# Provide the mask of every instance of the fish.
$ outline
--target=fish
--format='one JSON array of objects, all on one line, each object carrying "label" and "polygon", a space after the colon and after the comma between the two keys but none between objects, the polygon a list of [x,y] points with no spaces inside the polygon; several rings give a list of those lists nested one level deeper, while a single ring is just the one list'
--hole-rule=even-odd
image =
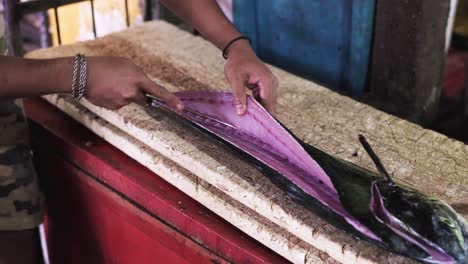
[{"label": "fish", "polygon": [[258,102],[252,96],[247,96],[248,111],[242,116],[237,115],[233,103],[232,92],[222,91],[198,90],[200,91],[185,91],[174,93],[185,104],[185,110],[178,112],[154,97],[148,96],[149,114],[158,111],[178,120],[206,136],[213,141],[234,151],[261,172],[293,201],[337,228],[355,237],[394,253],[406,256],[425,263],[468,263],[468,224],[457,212],[444,202],[424,194],[413,188],[393,180],[364,136],[359,135],[358,139],[376,166],[377,172],[372,171],[335,157],[301,140],[273,116]]}]

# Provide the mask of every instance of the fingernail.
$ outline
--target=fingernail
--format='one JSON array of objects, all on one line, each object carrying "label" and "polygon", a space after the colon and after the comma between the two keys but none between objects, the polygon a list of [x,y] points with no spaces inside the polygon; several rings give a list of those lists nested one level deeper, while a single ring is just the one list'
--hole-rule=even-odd
[{"label": "fingernail", "polygon": [[176,105],[176,109],[179,113],[180,112],[184,109],[184,107],[181,103],[177,103]]},{"label": "fingernail", "polygon": [[241,104],[237,104],[239,105],[236,105],[237,114],[239,115],[243,115],[245,111],[244,108],[245,107]]}]

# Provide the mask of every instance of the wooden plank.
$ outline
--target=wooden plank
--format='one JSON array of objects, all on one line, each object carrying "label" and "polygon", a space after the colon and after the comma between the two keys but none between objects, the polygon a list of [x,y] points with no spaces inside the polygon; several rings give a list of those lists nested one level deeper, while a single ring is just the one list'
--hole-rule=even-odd
[{"label": "wooden plank", "polygon": [[[293,263],[337,263],[326,254],[312,247],[284,229],[276,225],[254,211],[231,198],[218,189],[197,177],[192,173],[180,167],[157,152],[100,118],[72,100],[66,100],[62,98],[50,99],[54,101],[56,106],[113,145],[119,148],[123,152],[145,166],[153,172],[191,197],[247,234],[276,252]],[[128,186],[120,189],[124,193],[129,193]],[[155,206],[141,202],[149,208]]]},{"label": "wooden plank", "polygon": [[[237,263],[286,263],[284,259],[254,240],[249,238],[240,231],[205,207],[159,177],[151,171],[106,142],[101,138],[44,100],[38,98],[24,100],[24,105],[28,119],[33,122],[30,127],[35,152],[39,157],[48,156],[42,152],[49,151],[76,166],[121,195],[144,211],[160,220],[199,244],[230,262]],[[40,173],[42,181],[50,182],[49,167],[54,167],[53,163],[38,162],[44,170]],[[48,213],[60,218],[61,210],[69,210],[62,207],[64,202],[59,202],[59,207],[55,208],[56,212],[51,212],[52,208],[49,206]],[[50,200],[52,196],[57,196],[60,190],[50,186],[45,194]],[[80,214],[80,207],[70,209],[76,214]],[[62,171],[61,177],[72,177]],[[82,190],[83,194],[87,195],[86,190]],[[67,225],[68,221],[61,221]]]},{"label": "wooden plank", "polygon": [[[364,242],[355,239],[329,225],[314,215],[289,200],[287,196],[278,189],[253,167],[237,157],[198,135],[190,135],[191,131],[176,122],[164,118],[152,119],[139,106],[127,107],[127,113],[110,113],[104,110],[94,107],[88,103],[84,103],[88,109],[97,113],[107,121],[126,131],[132,131],[132,135],[145,144],[175,162],[185,170],[192,172],[202,180],[206,181],[217,189],[230,196],[274,223],[275,228],[281,227],[299,238],[298,242],[288,242],[288,248],[291,243],[301,243],[306,242],[341,262],[380,263],[391,263],[396,261],[405,263],[410,261],[381,250]],[[47,99],[69,114],[74,115],[87,110],[79,110],[69,111],[71,100],[49,95]],[[122,150],[128,149],[131,145],[109,140],[114,136],[102,132],[101,136]],[[141,152],[126,153],[138,160]],[[142,161],[145,166],[158,161],[151,159]],[[276,251],[288,259],[292,257]],[[275,233],[271,233],[275,240],[278,239]],[[180,140],[187,140],[182,146]],[[179,186],[181,182],[176,182],[174,186]],[[321,254],[313,255],[321,259]],[[204,203],[209,209],[211,204]],[[161,175],[162,171],[153,171]],[[155,132],[164,130],[163,134]],[[264,245],[271,246],[269,241]],[[252,235],[256,239],[260,238],[256,235]],[[155,133],[148,133],[149,129]],[[128,113],[132,113],[130,118]]]},{"label": "wooden plank", "polygon": [[[428,194],[446,201],[454,207],[467,219],[468,177],[468,147],[462,143],[390,115],[335,93],[318,85],[272,67],[273,72],[280,78],[280,97],[277,117],[300,138],[336,156],[373,170],[372,163],[360,146],[357,140],[358,132],[366,135],[394,177]],[[125,131],[185,169],[284,229],[339,261],[381,263],[396,261],[407,261],[352,238],[330,226],[292,202],[280,191],[250,165],[177,123],[164,117],[154,118],[148,116],[140,106],[130,105],[118,111],[103,110],[83,101],[83,105],[114,125]],[[91,55],[112,55],[130,57],[148,73],[150,77],[170,90],[228,88],[222,71],[224,62],[217,49],[201,38],[195,37],[163,22],[153,22],[99,40],[35,52],[28,56],[37,58],[70,55],[81,52]],[[78,109],[73,110],[69,101],[57,96],[52,96],[47,99],[85,124]],[[128,151],[135,142],[125,144],[102,132],[103,124],[90,128],[124,151]],[[130,155],[151,169],[154,164],[152,159],[144,159],[142,153],[137,151]],[[171,183],[180,187],[183,183],[172,178]],[[286,253],[284,248],[274,248],[282,255]],[[156,171],[161,177],[169,172]],[[201,202],[209,207],[213,205]]]}]

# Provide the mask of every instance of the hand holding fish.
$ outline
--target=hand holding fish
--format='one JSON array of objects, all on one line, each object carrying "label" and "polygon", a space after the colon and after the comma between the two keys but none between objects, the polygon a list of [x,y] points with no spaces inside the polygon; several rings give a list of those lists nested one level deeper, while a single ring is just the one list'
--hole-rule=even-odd
[{"label": "hand holding fish", "polygon": [[176,96],[152,81],[147,77],[143,70],[128,59],[113,57],[89,57],[89,77],[88,86],[86,91],[85,98],[95,105],[115,110],[120,108],[132,102],[142,105],[146,105],[146,99],[145,94],[149,94],[158,98],[169,106],[180,111],[183,109],[183,104]]},{"label": "hand holding fish", "polygon": [[245,113],[247,109],[245,87],[251,90],[255,99],[261,103],[270,113],[274,113],[277,99],[278,80],[267,67],[255,54],[247,41],[238,41],[229,47],[228,56],[228,60],[225,66],[225,75],[231,86],[234,97],[234,103],[237,112],[240,116]]},{"label": "hand holding fish", "polygon": [[161,0],[161,3],[170,9],[177,15],[195,28],[207,39],[221,50],[228,48],[226,55],[228,61],[225,66],[225,75],[230,83],[234,96],[233,102],[237,113],[241,115],[245,113],[247,108],[247,103],[245,87],[252,90],[254,97],[261,102],[270,113],[274,112],[277,96],[278,82],[276,78],[264,63],[257,57],[247,41],[241,40],[230,43],[234,40],[239,38],[242,35],[226,17],[215,0]]},{"label": "hand holding fish", "polygon": [[[131,102],[146,105],[146,99],[145,94],[155,96],[172,108],[180,111],[184,108],[182,102],[173,94],[151,81],[141,69],[128,59],[113,57],[87,57],[87,79],[85,88],[84,97],[95,105],[114,110],[122,107]],[[0,92],[0,98],[15,98],[59,93],[68,94],[72,92],[71,86],[74,69],[74,59],[70,57],[39,60],[0,56],[0,80],[3,80]]]}]

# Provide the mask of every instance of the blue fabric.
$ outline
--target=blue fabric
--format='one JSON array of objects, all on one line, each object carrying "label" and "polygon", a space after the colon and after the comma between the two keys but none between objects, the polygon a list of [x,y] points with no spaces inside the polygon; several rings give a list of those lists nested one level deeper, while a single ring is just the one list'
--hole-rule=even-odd
[{"label": "blue fabric", "polygon": [[362,93],[366,84],[373,31],[375,8],[375,0],[237,0],[233,0],[234,23],[241,32],[252,39],[252,44],[259,57],[268,62],[305,77],[310,78],[327,86],[338,89],[346,89],[355,95]]}]

